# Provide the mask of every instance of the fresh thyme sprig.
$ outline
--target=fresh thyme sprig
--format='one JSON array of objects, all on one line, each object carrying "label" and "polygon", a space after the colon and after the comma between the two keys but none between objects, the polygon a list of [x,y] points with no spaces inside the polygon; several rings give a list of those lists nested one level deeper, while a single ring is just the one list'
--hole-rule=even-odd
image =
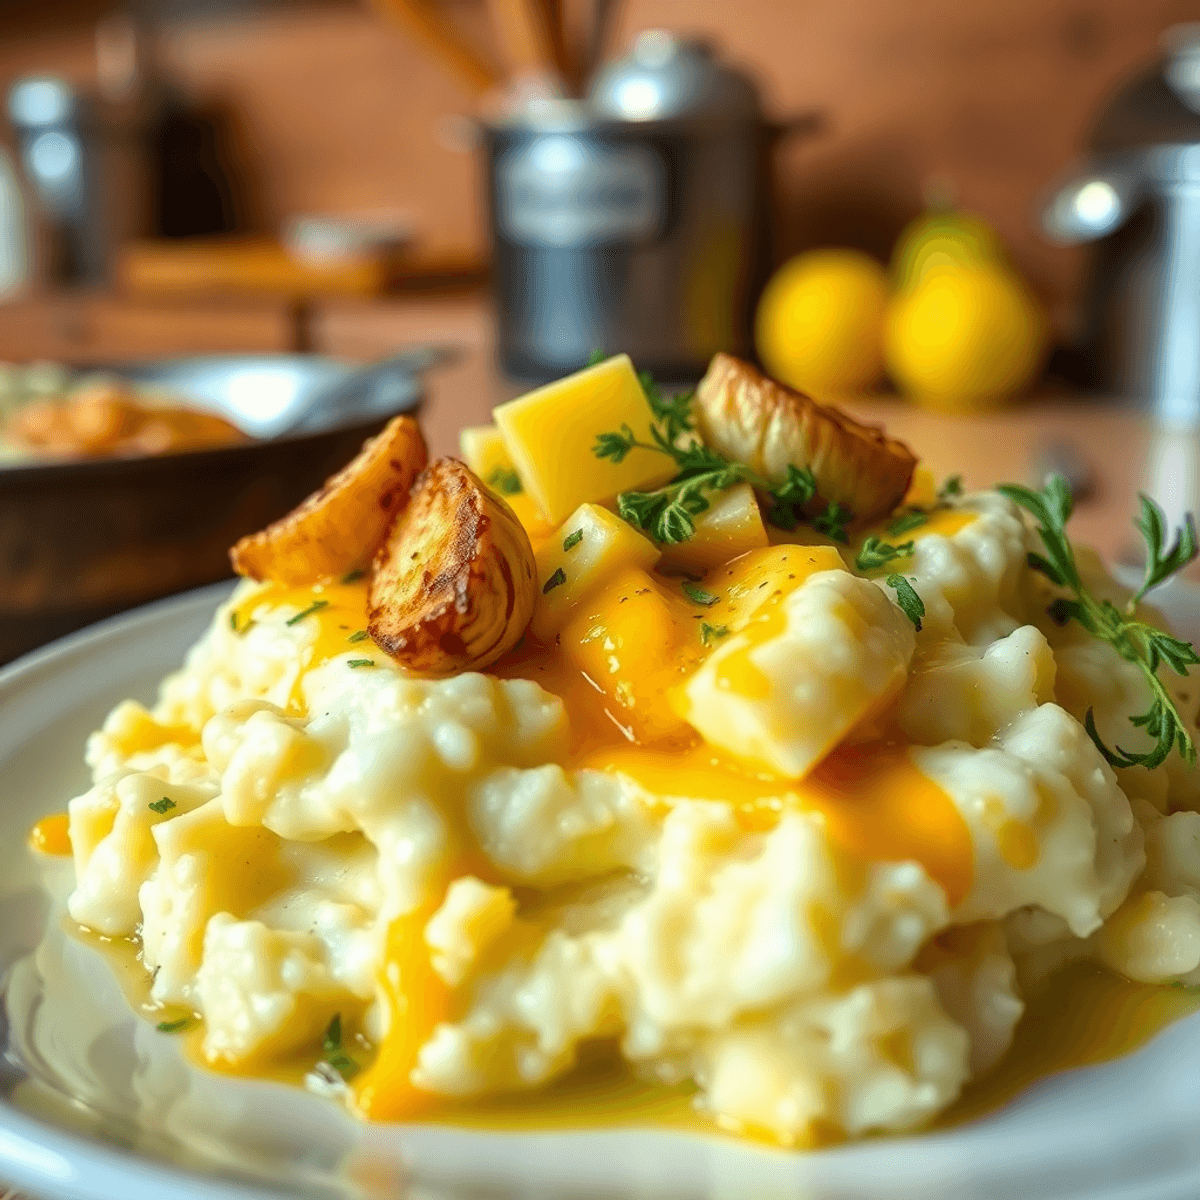
[{"label": "fresh thyme sprig", "polygon": [[767,514],[768,521],[778,528],[790,531],[797,527],[806,505],[810,503],[816,494],[816,481],[810,467],[800,469],[789,463],[786,480],[769,490],[774,502]]},{"label": "fresh thyme sprig", "polygon": [[1040,492],[1015,484],[1000,485],[997,490],[1032,514],[1046,554],[1029,553],[1029,565],[1072,594],[1057,598],[1049,608],[1050,615],[1061,623],[1074,619],[1092,635],[1111,645],[1121,657],[1139,668],[1152,695],[1149,710],[1130,718],[1131,724],[1143,728],[1157,743],[1145,754],[1130,753],[1117,746],[1110,748],[1100,738],[1091,708],[1086,714],[1085,728],[1106,760],[1115,767],[1143,766],[1150,770],[1162,764],[1174,748],[1187,763],[1196,763],[1196,744],[1158,673],[1163,663],[1184,677],[1190,665],[1200,663],[1200,656],[1191,644],[1175,638],[1136,618],[1136,605],[1150,589],[1164,581],[1198,556],[1196,533],[1190,516],[1168,550],[1164,514],[1152,500],[1141,495],[1141,514],[1134,522],[1147,544],[1147,562],[1143,582],[1122,610],[1106,599],[1095,598],[1083,585],[1065,527],[1074,506],[1068,484],[1061,476],[1051,476]]},{"label": "fresh thyme sprig", "polygon": [[[638,376],[653,415],[649,442],[639,439],[630,426],[623,423],[619,431],[600,433],[592,449],[596,457],[619,463],[636,447],[672,457],[679,471],[666,485],[648,492],[622,492],[617,499],[618,515],[667,545],[689,540],[695,533],[695,517],[710,507],[709,496],[746,482],[773,499],[766,520],[785,531],[795,529],[816,493],[816,481],[810,469],[789,466],[786,479],[776,485],[760,476],[743,463],[728,458],[695,439],[691,408],[692,393],[665,399],[648,373]],[[846,526],[854,514],[837,503],[832,503],[813,521],[814,527],[836,540],[847,542]]]},{"label": "fresh thyme sprig", "polygon": [[694,426],[691,415],[691,403],[695,390],[665,398],[650,372],[639,372],[638,378],[649,405],[657,421],[662,423],[662,433],[667,442],[674,445],[682,433],[693,431]]},{"label": "fresh thyme sprig", "polygon": [[855,568],[860,571],[865,572],[879,569],[896,559],[909,556],[913,553],[915,543],[911,540],[900,544],[893,544],[883,541],[873,534],[865,539],[856,557]]},{"label": "fresh thyme sprig", "polygon": [[814,528],[832,539],[843,544],[848,544],[848,535],[846,527],[853,517],[852,512],[836,502],[831,502],[822,514],[815,518],[812,523]]}]

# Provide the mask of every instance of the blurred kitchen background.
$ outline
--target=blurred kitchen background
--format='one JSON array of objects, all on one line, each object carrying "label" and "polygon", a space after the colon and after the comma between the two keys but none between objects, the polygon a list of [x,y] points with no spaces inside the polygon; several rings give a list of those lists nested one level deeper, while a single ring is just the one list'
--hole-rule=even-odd
[{"label": "blurred kitchen background", "polygon": [[[1176,519],[1196,505],[1200,354],[1200,37],[1195,0],[815,0],[310,0],[4,0],[0,16],[0,362],[0,403],[25,450],[0,466],[0,659],[119,608],[222,576],[224,545],[292,504],[375,426],[419,395],[432,451],[455,452],[459,427],[488,422],[491,407],[534,381],[578,368],[592,350],[626,351],[667,379],[693,382],[714,349],[733,349],[911,440],[939,477],[961,472],[969,486],[1063,470],[1079,492],[1078,532],[1116,559],[1132,554],[1134,493],[1148,486]],[[258,443],[201,449],[137,411],[137,387],[206,400]],[[97,396],[95,369],[116,366],[131,383]],[[90,406],[46,408],[84,380]],[[418,351],[372,374],[348,370]],[[193,356],[222,356],[215,376]]]}]

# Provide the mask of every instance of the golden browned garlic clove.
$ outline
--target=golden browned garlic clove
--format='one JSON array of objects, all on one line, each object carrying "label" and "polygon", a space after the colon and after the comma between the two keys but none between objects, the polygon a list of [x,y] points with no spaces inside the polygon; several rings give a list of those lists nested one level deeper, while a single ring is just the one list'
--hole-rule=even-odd
[{"label": "golden browned garlic clove", "polygon": [[417,480],[409,506],[397,517],[375,559],[369,591],[368,629],[375,643],[405,668],[424,675],[442,676],[486,668],[513,647],[523,634],[532,614],[536,597],[536,563],[528,536],[509,506],[458,460],[444,458],[433,461]]},{"label": "golden browned garlic clove", "polygon": [[704,441],[726,456],[741,461],[773,483],[786,480],[788,465],[812,469],[821,502],[838,502],[861,521],[869,521],[893,510],[906,492],[918,460],[904,443],[888,437],[881,428],[861,425],[834,407],[826,406],[767,377],[750,364],[723,353],[716,354],[698,387],[694,406]]},{"label": "golden browned garlic clove", "polygon": [[414,480],[427,462],[427,448],[415,419],[404,415],[394,418],[377,437],[366,442],[357,457],[287,515],[260,532],[241,539],[231,550],[232,564],[237,574],[294,586],[340,576],[369,563],[397,513],[406,505]]}]

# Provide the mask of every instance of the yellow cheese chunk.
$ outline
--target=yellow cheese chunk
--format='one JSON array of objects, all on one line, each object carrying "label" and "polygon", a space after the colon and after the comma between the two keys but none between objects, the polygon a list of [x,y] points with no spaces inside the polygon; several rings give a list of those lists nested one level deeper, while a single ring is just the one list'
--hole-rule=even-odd
[{"label": "yellow cheese chunk", "polygon": [[533,497],[526,491],[499,429],[494,425],[464,428],[460,434],[460,449],[464,460],[474,473],[490,487],[503,496],[535,545],[553,532],[553,524],[547,520]]},{"label": "yellow cheese chunk", "polygon": [[494,425],[463,428],[460,433],[460,447],[463,459],[475,474],[486,483],[507,495],[511,494],[507,481],[501,478],[502,473],[511,473],[519,491],[520,481],[500,430]]},{"label": "yellow cheese chunk", "polygon": [[523,484],[552,524],[562,523],[581,503],[606,500],[625,490],[644,490],[658,486],[677,473],[671,457],[657,451],[635,448],[620,463],[597,458],[593,452],[599,434],[619,431],[626,424],[640,442],[650,442],[652,414],[628,355],[619,355],[497,407],[494,416]]},{"label": "yellow cheese chunk", "polygon": [[741,484],[710,499],[709,509],[695,517],[695,534],[686,541],[664,548],[664,559],[667,566],[685,571],[705,571],[768,545],[768,536],[754,492],[749,484]]},{"label": "yellow cheese chunk", "polygon": [[583,504],[536,550],[537,580],[541,588],[530,627],[534,636],[544,642],[551,642],[580,603],[600,587],[614,579],[624,568],[633,567],[649,570],[658,560],[661,554],[655,545],[610,511],[593,504]]}]

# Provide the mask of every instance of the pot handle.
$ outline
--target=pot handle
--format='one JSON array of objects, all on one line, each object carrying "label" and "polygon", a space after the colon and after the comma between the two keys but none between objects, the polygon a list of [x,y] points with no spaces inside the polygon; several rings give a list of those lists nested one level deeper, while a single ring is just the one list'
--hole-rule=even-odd
[{"label": "pot handle", "polygon": [[1090,172],[1061,185],[1041,211],[1041,224],[1044,232],[1056,244],[1067,246],[1093,241],[1107,236],[1121,226],[1140,202],[1143,190],[1140,178],[1134,172],[1117,170]]}]

